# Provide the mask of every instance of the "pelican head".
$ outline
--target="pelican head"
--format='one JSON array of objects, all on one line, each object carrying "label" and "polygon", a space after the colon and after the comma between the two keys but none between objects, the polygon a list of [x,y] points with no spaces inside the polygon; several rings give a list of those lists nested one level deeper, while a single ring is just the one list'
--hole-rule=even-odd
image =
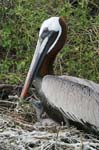
[{"label": "pelican head", "polygon": [[[21,96],[21,98],[23,98],[25,97],[28,90],[32,82],[39,74],[41,68],[45,69],[43,64],[44,64],[45,57],[47,60],[45,63],[45,64],[48,70],[49,65],[48,67],[46,63],[48,61],[53,62],[53,61],[55,58],[60,49],[62,48],[65,42],[66,38],[66,25],[64,19],[61,17],[51,17],[43,22],[41,26],[37,43],[36,50],[35,50],[31,65],[26,79],[25,84],[22,91]],[[49,74],[46,70],[46,73],[43,75]],[[49,64],[51,64],[50,62]],[[51,59],[48,59],[49,58]]]}]

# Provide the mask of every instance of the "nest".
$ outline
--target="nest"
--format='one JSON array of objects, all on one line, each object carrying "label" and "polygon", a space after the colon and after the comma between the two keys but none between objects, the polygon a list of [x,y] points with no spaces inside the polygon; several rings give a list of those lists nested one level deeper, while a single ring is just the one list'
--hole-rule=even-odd
[{"label": "nest", "polygon": [[[61,126],[54,122],[53,123],[52,125],[48,125],[46,124],[44,125],[40,123],[37,123],[37,120],[35,111],[32,106],[28,103],[19,103],[17,102],[19,101],[17,96],[10,95],[13,94],[17,94],[14,89],[16,89],[14,85],[10,92],[10,86],[9,89],[8,87],[10,96],[6,97],[4,100],[4,96],[0,101],[0,149],[3,150],[94,150],[99,149],[99,140],[94,136],[90,134],[88,134],[78,130],[74,127]],[[3,95],[2,90],[2,89],[6,91],[3,93],[6,93],[7,88],[3,84],[3,88],[1,89],[2,97]],[[19,104],[18,106],[17,103]]]}]

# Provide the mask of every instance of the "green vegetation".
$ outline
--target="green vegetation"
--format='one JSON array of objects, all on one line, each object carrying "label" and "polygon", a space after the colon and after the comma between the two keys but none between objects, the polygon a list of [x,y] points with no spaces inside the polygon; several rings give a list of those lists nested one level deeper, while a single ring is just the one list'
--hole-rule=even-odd
[{"label": "green vegetation", "polygon": [[56,60],[55,67],[55,74],[67,74],[81,77],[89,79],[94,81],[99,82],[99,25],[99,15],[93,18],[90,14],[90,7],[88,7],[88,1],[84,0],[80,0],[78,6],[74,8],[70,4],[63,0],[43,0],[39,1],[33,0],[1,0],[0,3],[0,83],[20,83],[25,78],[36,46],[36,42],[38,37],[38,32],[42,22],[46,19],[51,16],[63,16],[66,20],[68,27],[68,33],[67,42],[65,46],[61,52],[58,56]]}]

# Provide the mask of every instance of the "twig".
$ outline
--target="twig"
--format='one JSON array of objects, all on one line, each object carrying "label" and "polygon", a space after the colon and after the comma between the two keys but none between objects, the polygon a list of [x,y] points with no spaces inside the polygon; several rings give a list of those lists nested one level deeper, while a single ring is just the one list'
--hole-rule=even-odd
[{"label": "twig", "polygon": [[14,108],[18,105],[16,104],[18,103],[9,101],[4,100],[0,100],[0,106],[8,107],[9,109],[9,107]]},{"label": "twig", "polygon": [[13,85],[7,84],[0,84],[0,90],[7,88],[13,89],[14,88],[21,88],[22,86]]}]

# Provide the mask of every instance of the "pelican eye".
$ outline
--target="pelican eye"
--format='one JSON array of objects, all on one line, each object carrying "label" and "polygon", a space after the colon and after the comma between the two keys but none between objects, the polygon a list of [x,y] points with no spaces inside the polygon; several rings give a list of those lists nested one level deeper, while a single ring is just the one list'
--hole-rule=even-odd
[{"label": "pelican eye", "polygon": [[47,29],[49,28],[45,28],[42,33],[41,36],[42,39],[45,39],[48,35],[50,31]]}]

